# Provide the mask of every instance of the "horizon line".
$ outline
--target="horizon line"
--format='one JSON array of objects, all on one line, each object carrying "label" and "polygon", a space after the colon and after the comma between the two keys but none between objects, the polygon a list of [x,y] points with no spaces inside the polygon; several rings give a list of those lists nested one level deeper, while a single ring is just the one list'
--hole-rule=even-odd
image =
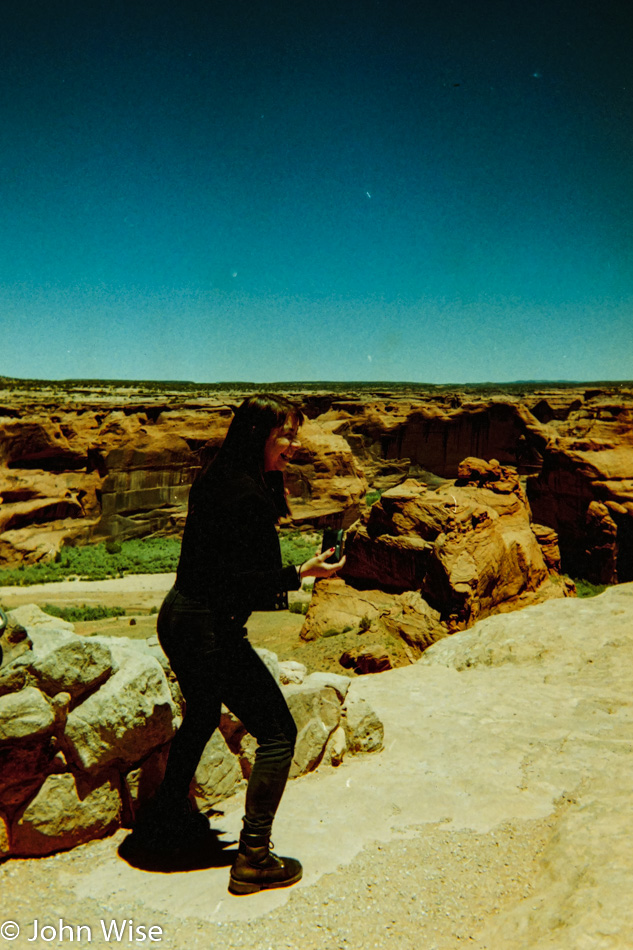
[{"label": "horizon line", "polygon": [[578,386],[595,385],[633,385],[633,379],[562,379],[542,378],[502,380],[469,381],[465,380],[437,383],[409,380],[344,380],[322,379],[316,380],[302,379],[274,381],[224,380],[213,382],[202,382],[194,380],[93,377],[68,377],[61,379],[54,379],[42,377],[16,377],[0,375],[0,384],[20,383],[25,384],[41,383],[63,385],[77,384],[86,385],[130,385],[191,386],[219,388],[234,387],[254,388],[261,387],[290,387],[294,386],[311,387],[338,386],[387,387],[397,386],[436,388],[463,386],[552,385]]}]

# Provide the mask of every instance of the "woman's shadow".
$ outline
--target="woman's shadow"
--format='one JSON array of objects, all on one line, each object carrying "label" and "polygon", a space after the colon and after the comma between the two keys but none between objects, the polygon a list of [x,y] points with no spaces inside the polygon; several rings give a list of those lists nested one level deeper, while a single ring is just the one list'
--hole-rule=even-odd
[{"label": "woman's shadow", "polygon": [[121,843],[118,849],[118,855],[131,866],[146,871],[160,873],[172,873],[232,866],[237,855],[236,841],[221,841],[220,836],[225,832],[210,827],[197,833],[195,840],[175,842],[168,837],[157,837],[152,840],[133,829]]}]

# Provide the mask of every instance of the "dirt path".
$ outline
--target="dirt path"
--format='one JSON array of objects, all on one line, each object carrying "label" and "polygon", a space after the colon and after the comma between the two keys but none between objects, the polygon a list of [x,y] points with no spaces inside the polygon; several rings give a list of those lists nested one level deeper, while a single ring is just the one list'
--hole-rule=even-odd
[{"label": "dirt path", "polygon": [[148,612],[153,608],[158,609],[166,593],[174,583],[175,574],[147,574],[129,575],[125,577],[94,581],[71,580],[20,587],[0,587],[0,602],[7,611],[24,604],[33,603],[41,606],[46,603],[60,606],[101,605],[111,607],[122,607],[130,613],[139,612]]}]

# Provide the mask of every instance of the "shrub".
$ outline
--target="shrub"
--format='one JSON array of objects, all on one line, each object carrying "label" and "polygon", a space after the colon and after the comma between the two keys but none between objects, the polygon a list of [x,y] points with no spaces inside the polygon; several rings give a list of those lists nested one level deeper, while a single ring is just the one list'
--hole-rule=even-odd
[{"label": "shrub", "polygon": [[70,622],[77,622],[97,620],[113,617],[125,616],[126,612],[124,608],[100,606],[86,606],[88,605],[65,607],[60,607],[55,605],[47,604],[42,608],[45,613],[55,616]]},{"label": "shrub", "polygon": [[282,563],[284,567],[291,565],[297,565],[302,563],[314,556],[318,543],[318,538],[315,534],[293,530],[282,530],[280,532],[280,543],[282,555]]},{"label": "shrub", "polygon": [[584,598],[596,596],[605,591],[609,585],[605,584],[596,584],[581,578],[574,578],[573,581],[576,587],[577,595],[580,598]]},{"label": "shrub", "polygon": [[370,618],[365,614],[361,619],[359,623],[359,633],[365,632],[369,630],[371,626],[371,622]]},{"label": "shrub", "polygon": [[120,552],[109,553],[107,549],[108,542],[75,547],[64,546],[52,561],[30,565],[21,565],[16,569],[5,569],[0,571],[0,585],[21,586],[58,581],[74,575],[87,580],[98,580],[130,574],[147,573],[170,573],[176,570],[180,549],[180,540],[176,538],[144,538],[120,542]]},{"label": "shrub", "polygon": [[299,614],[306,615],[309,607],[308,603],[300,602],[291,602],[289,605],[289,612],[295,614]]},{"label": "shrub", "polygon": [[376,503],[380,498],[382,493],[380,490],[372,490],[366,494],[365,499],[365,504],[369,507]]}]

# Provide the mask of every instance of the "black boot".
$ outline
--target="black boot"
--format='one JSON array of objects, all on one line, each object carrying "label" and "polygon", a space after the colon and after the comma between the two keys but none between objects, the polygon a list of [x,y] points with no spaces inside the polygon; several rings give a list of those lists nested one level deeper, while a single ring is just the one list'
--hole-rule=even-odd
[{"label": "black boot", "polygon": [[241,832],[238,855],[230,873],[229,892],[240,895],[253,893],[262,890],[290,886],[302,878],[302,866],[298,860],[286,857],[280,857],[271,852],[270,835],[256,836]]}]

